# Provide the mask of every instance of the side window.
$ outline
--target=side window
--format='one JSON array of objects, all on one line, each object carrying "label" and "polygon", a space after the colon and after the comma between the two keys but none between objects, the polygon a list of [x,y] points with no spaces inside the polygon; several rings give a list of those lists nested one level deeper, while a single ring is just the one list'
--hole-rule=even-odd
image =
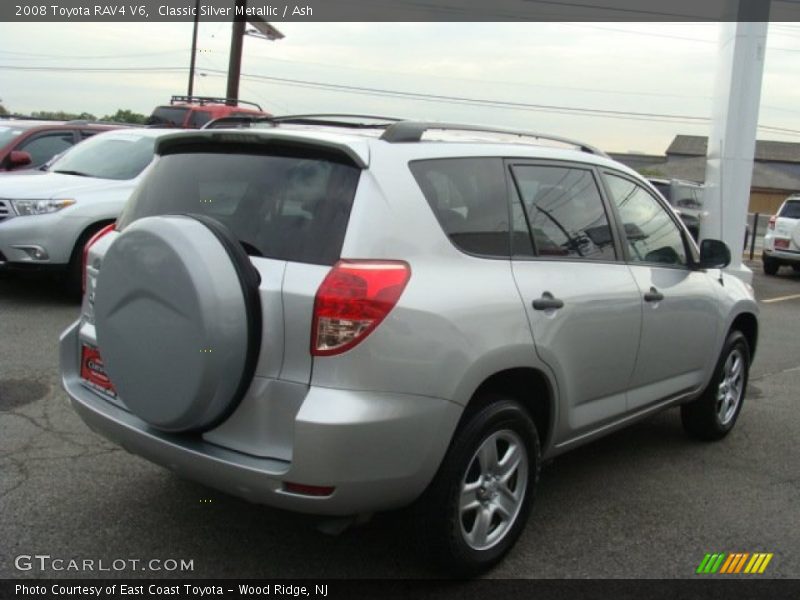
[{"label": "side window", "polygon": [[444,231],[458,248],[469,253],[509,258],[510,250],[509,217],[508,200],[502,160],[490,158],[461,158],[412,161],[409,166],[422,192],[432,209]]},{"label": "side window", "polygon": [[591,171],[578,168],[518,165],[511,168],[526,213],[533,239],[537,256],[592,260],[616,260],[613,236],[596,181]]},{"label": "side window", "polygon": [[606,173],[605,178],[612,199],[618,211],[625,230],[627,245],[631,261],[672,265],[683,265],[687,263],[685,246],[679,229],[666,211],[654,197],[642,187],[627,179]]},{"label": "side window", "polygon": [[22,144],[18,149],[30,153],[32,160],[31,166],[35,167],[40,166],[45,163],[54,156],[62,152],[74,144],[73,133],[69,131],[60,133],[40,135]]},{"label": "side window", "polygon": [[195,128],[199,128],[201,127],[212,119],[211,113],[207,111],[193,110],[190,117],[189,126]]}]

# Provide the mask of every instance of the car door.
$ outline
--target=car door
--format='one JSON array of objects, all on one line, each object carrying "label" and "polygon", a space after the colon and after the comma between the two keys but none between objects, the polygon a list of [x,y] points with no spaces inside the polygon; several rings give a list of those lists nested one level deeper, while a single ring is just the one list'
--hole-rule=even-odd
[{"label": "car door", "polygon": [[629,387],[628,410],[636,410],[664,399],[694,391],[701,385],[709,363],[716,359],[713,352],[719,326],[716,305],[715,282],[706,272],[690,268],[688,240],[674,213],[653,194],[632,178],[620,173],[605,171],[603,179],[625,243],[623,248],[629,267],[638,287],[643,304],[641,338],[635,369]]},{"label": "car door", "polygon": [[621,257],[621,249],[614,235],[609,211],[601,196],[597,175],[591,166],[580,164],[509,162],[512,183],[513,251],[512,268],[528,317],[537,352],[553,371],[558,383],[561,409],[556,436],[563,441],[619,417],[626,411],[626,388],[634,369],[642,312],[640,293],[629,269]]}]

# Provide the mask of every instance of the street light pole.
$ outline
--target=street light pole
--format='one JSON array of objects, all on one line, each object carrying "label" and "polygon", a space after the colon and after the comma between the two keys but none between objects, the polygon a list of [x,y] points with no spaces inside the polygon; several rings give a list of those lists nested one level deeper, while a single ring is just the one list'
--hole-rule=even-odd
[{"label": "street light pole", "polygon": [[200,0],[196,0],[193,31],[190,66],[189,73],[188,89],[187,96],[193,96],[194,79],[197,45],[197,40],[200,9],[199,11]]}]

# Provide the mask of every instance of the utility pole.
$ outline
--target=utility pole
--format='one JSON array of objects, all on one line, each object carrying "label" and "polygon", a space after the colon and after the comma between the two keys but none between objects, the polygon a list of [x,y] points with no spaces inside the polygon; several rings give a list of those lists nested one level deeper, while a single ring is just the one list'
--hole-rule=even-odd
[{"label": "utility pole", "polygon": [[200,0],[196,0],[194,20],[191,53],[188,87],[187,96],[193,96],[194,79],[195,65],[196,61],[197,41],[199,21],[200,9],[199,11]]},{"label": "utility pole", "polygon": [[230,54],[226,97],[230,99],[230,103],[235,105],[238,100],[239,94],[239,81],[240,77],[243,41],[246,25],[246,19],[245,12],[247,0],[236,0],[233,26],[232,31]]}]

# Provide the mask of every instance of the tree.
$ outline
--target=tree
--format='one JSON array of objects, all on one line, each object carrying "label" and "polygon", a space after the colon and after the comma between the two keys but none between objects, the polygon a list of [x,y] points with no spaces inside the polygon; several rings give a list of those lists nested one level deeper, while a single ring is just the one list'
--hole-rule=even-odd
[{"label": "tree", "polygon": [[112,115],[107,115],[102,118],[103,121],[108,121],[132,124],[145,124],[147,117],[146,115],[134,112],[128,109],[118,109],[116,113]]},{"label": "tree", "polygon": [[0,115],[5,115],[9,114],[9,113],[5,107],[1,104],[0,105]]},{"label": "tree", "polygon": [[90,113],[84,112],[78,114],[61,111],[33,111],[30,116],[36,119],[59,120],[65,121],[74,120],[83,120],[92,121],[96,120],[96,116]]}]

